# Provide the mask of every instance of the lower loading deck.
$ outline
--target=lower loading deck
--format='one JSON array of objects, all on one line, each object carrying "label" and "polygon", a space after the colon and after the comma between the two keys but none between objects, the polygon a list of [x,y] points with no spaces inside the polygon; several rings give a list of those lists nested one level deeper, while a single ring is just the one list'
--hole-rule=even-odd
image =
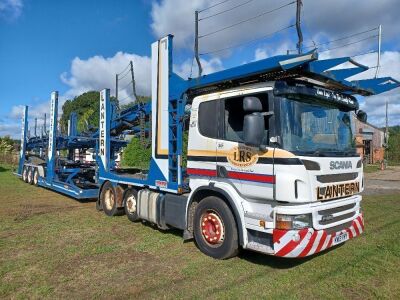
[{"label": "lower loading deck", "polygon": [[135,168],[115,168],[107,172],[103,175],[99,175],[99,180],[101,184],[107,181],[111,181],[114,185],[121,184],[130,186],[143,187],[147,187],[151,189],[159,191],[170,192],[174,194],[182,194],[189,191],[189,177],[188,179],[186,168],[181,168],[182,176],[183,183],[179,189],[173,188],[168,187],[168,182],[164,178],[162,174],[155,178],[151,174],[150,170]]},{"label": "lower loading deck", "polygon": [[63,182],[57,181],[47,182],[43,177],[39,177],[38,181],[38,185],[58,192],[72,197],[78,199],[93,199],[98,197],[99,189],[97,186],[93,185],[81,187]]},{"label": "lower loading deck", "polygon": [[148,176],[148,170],[144,170],[136,168],[117,168],[112,171],[115,175],[125,177],[142,180],[147,180]]}]

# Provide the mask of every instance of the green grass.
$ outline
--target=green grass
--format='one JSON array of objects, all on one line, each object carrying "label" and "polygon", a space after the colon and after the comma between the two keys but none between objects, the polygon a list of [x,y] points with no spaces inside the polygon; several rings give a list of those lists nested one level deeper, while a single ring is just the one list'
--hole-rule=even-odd
[{"label": "green grass", "polygon": [[380,165],[368,164],[369,165],[364,165],[363,169],[364,173],[373,173],[377,172],[381,170],[381,166]]},{"label": "green grass", "polygon": [[400,230],[400,195],[382,195],[364,198],[363,204],[366,220],[366,232],[361,236],[325,253],[303,260],[281,259],[247,251],[243,252],[239,257],[224,261],[215,260],[200,253],[193,242],[182,243],[180,231],[160,231],[149,225],[129,222],[126,217],[110,218],[95,210],[95,202],[80,202],[53,192],[27,185],[11,174],[9,166],[1,166],[0,174],[0,298],[157,298],[280,298],[300,299],[375,298],[400,299],[400,244],[398,239]]}]

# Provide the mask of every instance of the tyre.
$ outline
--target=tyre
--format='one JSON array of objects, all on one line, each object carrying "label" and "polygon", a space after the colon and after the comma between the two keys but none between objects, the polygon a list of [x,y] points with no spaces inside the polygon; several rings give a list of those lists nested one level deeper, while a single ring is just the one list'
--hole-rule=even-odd
[{"label": "tyre", "polygon": [[124,209],[125,213],[130,221],[134,222],[139,220],[139,218],[137,212],[137,199],[138,194],[137,190],[130,188],[125,191],[124,196],[123,202],[124,204]]},{"label": "tyre", "polygon": [[28,168],[25,164],[23,167],[22,176],[22,180],[25,182],[27,182],[27,174]]},{"label": "tyre", "polygon": [[96,200],[96,209],[97,211],[101,211],[104,209],[102,207],[100,198]]},{"label": "tyre", "polygon": [[33,172],[34,168],[33,167],[29,167],[27,173],[27,183],[31,184],[32,186],[33,182]]},{"label": "tyre", "polygon": [[39,174],[38,168],[34,168],[33,175],[33,185],[38,186],[38,182]]},{"label": "tyre", "polygon": [[217,197],[211,196],[203,199],[196,208],[194,218],[194,235],[197,246],[203,253],[217,259],[226,259],[237,255],[239,247],[237,226],[231,210],[223,200]]},{"label": "tyre", "polygon": [[115,189],[112,185],[111,182],[106,182],[103,186],[101,191],[100,198],[101,205],[104,212],[107,216],[111,216],[122,215],[124,211],[123,208],[119,208],[117,202],[116,193]]}]

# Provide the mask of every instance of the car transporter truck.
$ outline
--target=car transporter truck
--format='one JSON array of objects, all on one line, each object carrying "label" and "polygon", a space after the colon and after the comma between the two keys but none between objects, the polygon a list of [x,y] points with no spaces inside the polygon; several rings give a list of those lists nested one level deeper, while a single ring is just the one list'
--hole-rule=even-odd
[{"label": "car transporter truck", "polygon": [[[176,228],[182,230],[184,240],[194,239],[199,249],[207,255],[220,259],[235,256],[241,248],[281,257],[303,257],[315,254],[360,235],[365,230],[360,195],[364,188],[362,160],[355,150],[353,116],[365,121],[367,115],[361,111],[356,97],[375,95],[399,87],[400,83],[390,77],[350,81],[345,79],[369,69],[348,57],[319,60],[317,50],[303,54],[279,55],[196,78],[184,80],[173,72],[172,53],[173,36],[169,35],[152,44],[151,79],[151,103],[136,103],[126,110],[120,111],[110,98],[110,89],[100,91],[100,116],[98,130],[79,133],[76,129],[76,115],[71,114],[68,135],[62,135],[57,128],[58,94],[54,92],[51,99],[51,117],[49,133],[42,136],[28,136],[28,107],[24,111],[20,162],[17,173],[26,181],[79,199],[97,198],[96,207],[109,216],[125,213],[131,221],[148,221],[161,229]],[[126,131],[147,140],[151,150],[151,161],[147,170],[121,167],[115,161],[118,153],[127,145]],[[74,158],[75,149],[94,149],[94,161],[87,164]],[[68,152],[68,157],[61,157],[63,152]],[[352,67],[340,68],[343,63]]]}]

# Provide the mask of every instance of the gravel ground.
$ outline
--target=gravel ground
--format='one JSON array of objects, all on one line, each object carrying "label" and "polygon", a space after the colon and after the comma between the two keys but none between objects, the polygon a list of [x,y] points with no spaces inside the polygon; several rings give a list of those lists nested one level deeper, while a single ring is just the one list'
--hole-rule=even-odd
[{"label": "gravel ground", "polygon": [[400,165],[395,167],[390,167],[383,171],[379,171],[372,173],[365,173],[365,189],[363,193],[365,195],[390,194],[400,193]]}]

